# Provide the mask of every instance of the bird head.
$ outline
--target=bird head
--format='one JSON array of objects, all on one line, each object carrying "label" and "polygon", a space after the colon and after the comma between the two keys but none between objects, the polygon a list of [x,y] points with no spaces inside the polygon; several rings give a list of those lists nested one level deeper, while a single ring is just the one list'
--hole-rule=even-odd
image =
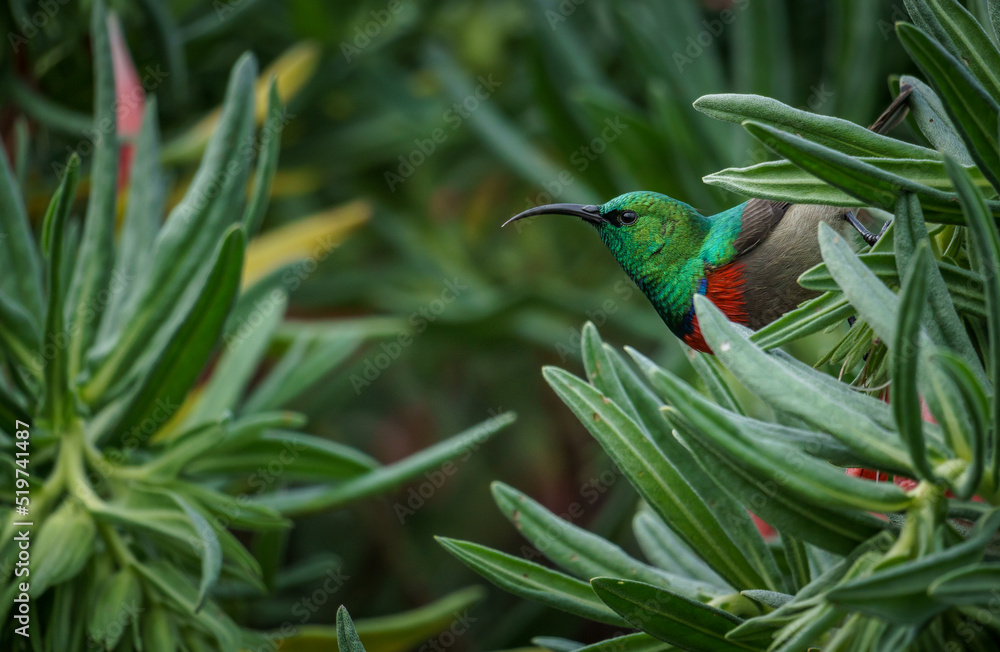
[{"label": "bird head", "polygon": [[669,243],[680,233],[693,233],[695,223],[702,224],[705,219],[690,206],[659,193],[646,191],[624,193],[602,205],[586,205],[562,203],[539,206],[527,210],[509,219],[504,225],[528,217],[559,214],[576,216],[595,227],[608,247],[620,260],[624,256],[645,254],[651,243],[661,244]]}]

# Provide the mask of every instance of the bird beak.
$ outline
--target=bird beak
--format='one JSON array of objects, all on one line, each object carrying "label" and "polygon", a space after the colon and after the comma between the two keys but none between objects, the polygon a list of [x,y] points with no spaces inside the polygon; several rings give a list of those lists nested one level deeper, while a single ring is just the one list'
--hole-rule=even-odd
[{"label": "bird beak", "polygon": [[541,215],[551,215],[556,214],[576,216],[592,224],[599,224],[607,221],[601,216],[599,206],[562,203],[539,206],[529,209],[518,214],[506,221],[502,226],[506,225],[521,219]]}]

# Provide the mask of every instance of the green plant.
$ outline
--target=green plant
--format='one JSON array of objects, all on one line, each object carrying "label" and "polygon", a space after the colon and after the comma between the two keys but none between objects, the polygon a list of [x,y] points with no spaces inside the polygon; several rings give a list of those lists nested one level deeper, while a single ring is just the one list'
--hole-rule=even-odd
[{"label": "green plant", "polygon": [[[784,160],[711,174],[706,181],[741,193],[789,201],[866,207],[895,221],[886,238],[858,255],[828,227],[819,228],[824,264],[804,274],[800,283],[825,293],[755,334],[731,323],[706,299],[695,297],[700,325],[716,356],[689,356],[707,395],[631,348],[632,363],[602,341],[592,323],[583,330],[585,380],[559,368],[545,367],[543,377],[594,436],[643,499],[632,526],[649,564],[633,558],[618,546],[558,517],[510,486],[494,484],[496,505],[559,570],[473,543],[442,538],[441,545],[471,568],[507,591],[595,621],[639,631],[588,646],[560,639],[535,639],[551,650],[722,650],[994,649],[1000,642],[997,608],[1000,512],[1000,391],[1000,240],[998,232],[1000,173],[1000,51],[995,44],[1000,5],[989,3],[993,26],[984,27],[954,0],[907,0],[915,24],[896,24],[898,38],[929,83],[905,76],[897,83],[913,87],[912,120],[932,149],[877,135],[847,121],[822,117],[753,95],[702,96],[694,106],[709,115],[742,124],[747,132]],[[825,359],[838,362],[851,384],[817,370],[776,349],[783,343],[839,325],[854,314],[858,320]],[[874,482],[845,474],[843,467],[889,473],[895,482]],[[778,530],[777,542],[766,540],[750,517],[751,512]],[[762,403],[750,408],[738,399],[733,380]],[[881,400],[888,380],[892,400]]]},{"label": "green plant", "polygon": [[[116,236],[118,141],[115,132],[115,91],[104,3],[96,0],[91,14],[96,88],[89,193],[82,225],[71,218],[82,159],[74,153],[66,164],[36,241],[21,193],[5,156],[0,155],[0,341],[0,552],[0,647],[27,646],[40,650],[119,649],[267,649],[290,632],[253,631],[225,609],[227,600],[293,588],[338,565],[332,553],[304,567],[283,569],[284,541],[293,515],[338,507],[397,486],[480,444],[514,419],[506,413],[394,464],[383,466],[361,451],[327,439],[298,432],[305,418],[282,408],[336,369],[366,339],[399,331],[397,320],[365,319],[284,323],[289,276],[299,262],[279,267],[249,287],[241,288],[246,244],[261,222],[274,176],[284,115],[275,85],[271,83],[267,116],[259,135],[255,130],[254,57],[245,54],[233,69],[218,123],[190,187],[161,226],[166,182],[161,168],[155,101],[149,101],[136,149],[122,225]],[[400,650],[449,620],[451,611],[479,600],[478,590],[459,592],[434,607],[367,626],[381,650]],[[254,377],[268,353],[276,360],[264,379]],[[318,627],[310,629],[311,640],[332,640],[333,633]]]}]

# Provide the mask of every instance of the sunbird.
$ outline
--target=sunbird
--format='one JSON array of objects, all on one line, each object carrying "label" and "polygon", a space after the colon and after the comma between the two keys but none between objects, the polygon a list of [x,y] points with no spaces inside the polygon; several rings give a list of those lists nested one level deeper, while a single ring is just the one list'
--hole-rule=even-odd
[{"label": "sunbird", "polygon": [[[704,295],[732,321],[758,330],[817,294],[800,286],[796,280],[804,272],[822,261],[818,238],[818,222],[825,222],[846,237],[854,229],[871,245],[875,243],[889,225],[887,221],[878,235],[869,231],[849,208],[753,199],[707,218],[688,204],[653,191],[627,192],[599,206],[562,203],[539,206],[520,212],[503,224],[538,215],[573,215],[592,225],[620,265],[651,303],[672,333],[695,350],[712,353],[701,334],[693,301],[696,293]],[[904,86],[898,96],[869,129],[877,133],[886,133],[905,118],[910,87]]]}]

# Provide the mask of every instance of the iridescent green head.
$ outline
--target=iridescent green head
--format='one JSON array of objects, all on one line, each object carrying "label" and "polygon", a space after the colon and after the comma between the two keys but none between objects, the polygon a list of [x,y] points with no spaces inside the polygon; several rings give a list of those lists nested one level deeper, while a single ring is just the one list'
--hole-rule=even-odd
[{"label": "iridescent green head", "polygon": [[669,327],[676,333],[683,332],[685,315],[690,312],[691,300],[705,274],[705,261],[703,247],[709,238],[711,222],[688,205],[656,192],[640,191],[623,194],[602,205],[554,204],[532,208],[513,217],[507,223],[532,216],[552,214],[573,215],[593,225],[620,265],[649,299]]},{"label": "iridescent green head", "polygon": [[574,215],[593,225],[598,231],[605,243],[623,265],[632,257],[644,258],[655,249],[663,249],[664,244],[674,246],[699,243],[704,238],[708,222],[692,207],[662,194],[649,191],[638,191],[623,194],[602,205],[554,204],[536,207],[523,212],[508,220],[505,225],[517,220],[540,215],[555,214]]}]

